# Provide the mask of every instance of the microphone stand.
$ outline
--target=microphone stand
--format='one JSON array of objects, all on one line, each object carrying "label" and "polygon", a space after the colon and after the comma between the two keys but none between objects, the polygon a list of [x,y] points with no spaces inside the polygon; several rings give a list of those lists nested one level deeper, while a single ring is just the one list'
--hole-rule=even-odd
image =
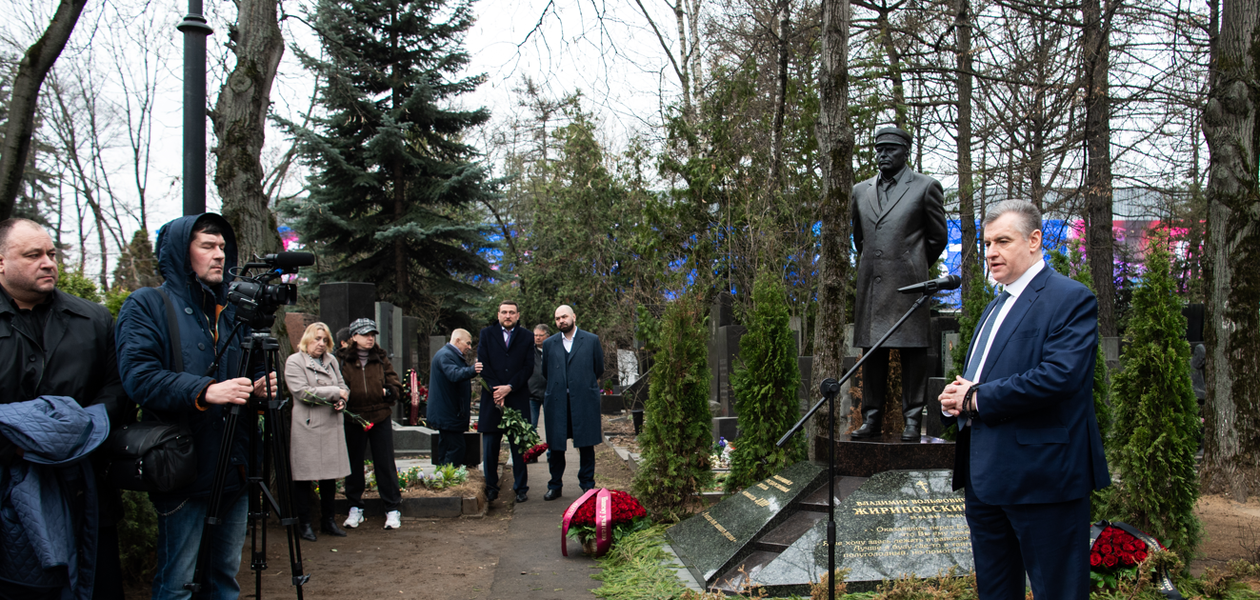
[{"label": "microphone stand", "polygon": [[887,340],[936,290],[934,286],[924,290],[922,295],[912,306],[857,362],[839,381],[829,377],[820,383],[820,391],[824,396],[803,417],[776,442],[776,447],[783,447],[825,403],[829,405],[829,438],[828,467],[829,481],[827,534],[828,556],[828,600],[835,600],[835,556],[836,534],[834,486],[835,480],[835,399],[841,388],[842,383],[849,380],[871,355],[871,351],[880,348]]}]

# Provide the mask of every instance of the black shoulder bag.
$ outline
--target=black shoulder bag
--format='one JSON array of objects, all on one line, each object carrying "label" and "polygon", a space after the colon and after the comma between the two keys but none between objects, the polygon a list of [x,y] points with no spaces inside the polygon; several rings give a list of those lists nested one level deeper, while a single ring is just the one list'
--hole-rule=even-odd
[{"label": "black shoulder bag", "polygon": [[[197,471],[192,435],[187,414],[182,412],[178,423],[151,421],[133,423],[112,431],[102,447],[109,457],[106,478],[112,485],[122,489],[151,492],[168,492],[190,484],[195,480]],[[164,290],[157,288],[164,301],[172,344],[173,369],[177,372],[183,372],[181,344],[174,306]]]}]

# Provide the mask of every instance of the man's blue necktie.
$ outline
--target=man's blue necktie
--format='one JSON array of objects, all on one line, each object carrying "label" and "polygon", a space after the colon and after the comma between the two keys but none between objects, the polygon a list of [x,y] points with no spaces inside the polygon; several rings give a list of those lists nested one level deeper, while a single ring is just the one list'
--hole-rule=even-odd
[{"label": "man's blue necktie", "polygon": [[963,378],[969,381],[975,381],[976,374],[980,367],[985,348],[991,335],[993,326],[1004,303],[1010,296],[1009,292],[1004,291],[999,294],[997,302],[986,321],[979,337],[977,338],[965,371]]}]

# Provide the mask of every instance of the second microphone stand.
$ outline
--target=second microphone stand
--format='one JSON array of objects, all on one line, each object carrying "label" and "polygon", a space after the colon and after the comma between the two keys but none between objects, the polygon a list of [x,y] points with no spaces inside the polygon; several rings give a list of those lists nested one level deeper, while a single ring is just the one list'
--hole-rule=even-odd
[{"label": "second microphone stand", "polygon": [[849,380],[871,355],[873,350],[881,348],[891,335],[937,290],[930,286],[901,318],[869,349],[863,355],[850,370],[838,380],[829,377],[820,383],[820,391],[824,396],[803,417],[776,442],[776,447],[783,447],[825,403],[829,409],[829,434],[828,471],[829,475],[827,536],[828,556],[828,600],[835,600],[835,556],[836,534],[834,485],[835,481],[835,400],[844,382]]}]

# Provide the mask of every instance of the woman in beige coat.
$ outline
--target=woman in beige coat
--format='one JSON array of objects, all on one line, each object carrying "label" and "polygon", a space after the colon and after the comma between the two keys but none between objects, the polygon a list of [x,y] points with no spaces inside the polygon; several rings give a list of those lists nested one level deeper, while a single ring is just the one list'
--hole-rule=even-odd
[{"label": "woman in beige coat", "polygon": [[[318,481],[321,504],[321,532],[342,537],[347,534],[336,524],[334,506],[336,480],[350,474],[350,468],[344,435],[342,414],[349,392],[338,363],[330,349],[333,343],[329,328],[321,321],[307,327],[299,344],[299,350],[288,358],[285,368],[285,379],[293,399],[290,439],[290,457],[294,487],[295,508],[301,524],[299,533],[304,540],[316,541],[310,518],[310,482]],[[312,396],[320,401],[330,402],[332,406],[312,403]]]}]

